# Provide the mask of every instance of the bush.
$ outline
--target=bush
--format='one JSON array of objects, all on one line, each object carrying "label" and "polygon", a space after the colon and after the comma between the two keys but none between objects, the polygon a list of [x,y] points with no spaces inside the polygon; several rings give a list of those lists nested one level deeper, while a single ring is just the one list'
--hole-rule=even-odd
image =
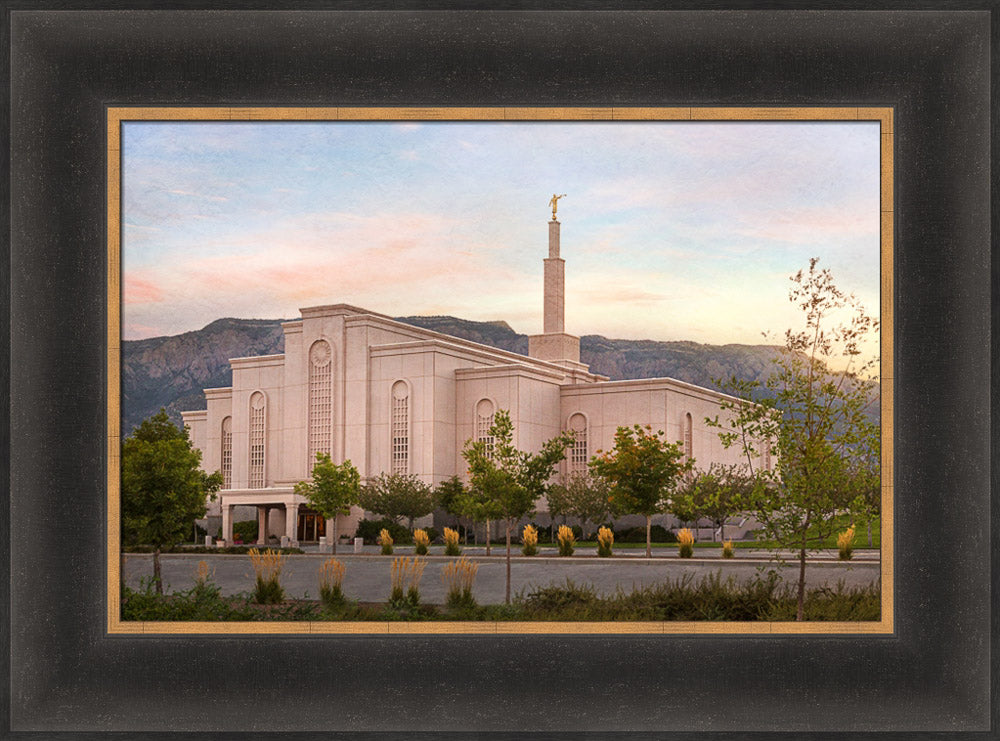
[{"label": "bush", "polygon": [[257,520],[251,520],[247,521],[242,521],[234,523],[233,528],[233,535],[234,541],[240,541],[243,543],[255,543],[258,537],[259,528]]},{"label": "bush", "polygon": [[472,563],[467,558],[463,557],[446,565],[442,570],[442,578],[446,591],[446,605],[451,611],[465,612],[472,611],[477,607],[472,591],[478,569],[478,564]]},{"label": "bush", "polygon": [[415,553],[418,555],[426,555],[428,552],[428,547],[430,543],[430,539],[425,530],[418,529],[413,532],[413,538],[415,546]]},{"label": "bush", "polygon": [[440,537],[440,533],[433,527],[428,527],[423,529],[427,535],[430,543],[434,543],[438,541]]},{"label": "bush", "polygon": [[652,525],[650,532],[652,542],[670,543],[677,542],[678,538],[673,532],[660,525]]},{"label": "bush", "polygon": [[614,535],[611,529],[603,526],[599,529],[597,539],[598,543],[597,556],[608,557],[612,556],[612,548],[614,540]]},{"label": "bush", "polygon": [[254,592],[254,600],[260,604],[274,604],[282,602],[284,598],[284,592],[280,582],[280,575],[283,565],[284,556],[269,548],[262,553],[256,549],[251,549],[250,554],[252,563],[256,576],[256,580]]},{"label": "bush", "polygon": [[839,535],[837,541],[840,560],[851,560],[853,548],[853,543],[855,535],[855,530],[852,524],[848,529]]},{"label": "bush", "polygon": [[419,585],[426,563],[424,559],[402,557],[394,560],[391,567],[391,583],[390,604],[394,607],[400,608],[407,607],[416,607],[419,603]]},{"label": "bush", "polygon": [[529,524],[524,527],[522,535],[522,553],[526,556],[535,556],[538,552],[538,531],[533,525]]},{"label": "bush", "polygon": [[388,529],[381,529],[378,539],[378,543],[381,547],[381,555],[392,555],[393,551],[393,545],[394,541]]},{"label": "bush", "polygon": [[342,589],[342,584],[346,569],[343,563],[334,558],[330,558],[323,563],[319,571],[320,597],[325,606],[329,608],[336,608],[342,606],[346,601]]},{"label": "bush", "polygon": [[389,531],[394,543],[402,545],[412,543],[412,535],[407,528],[388,518],[383,518],[375,520],[362,519],[357,526],[355,537],[363,537],[365,545],[377,545],[380,533],[384,529]]},{"label": "bush", "polygon": [[574,551],[574,546],[575,538],[573,530],[564,525],[559,527],[557,535],[559,552],[559,556],[572,556]]},{"label": "bush", "polygon": [[445,555],[450,556],[457,556],[460,554],[461,550],[459,546],[459,535],[458,531],[447,527],[444,528]]},{"label": "bush", "polygon": [[722,558],[734,558],[735,552],[734,546],[732,540],[728,541],[724,541],[722,545]]},{"label": "bush", "polygon": [[693,554],[693,549],[694,537],[692,533],[687,527],[678,532],[679,554],[680,558],[690,558]]}]

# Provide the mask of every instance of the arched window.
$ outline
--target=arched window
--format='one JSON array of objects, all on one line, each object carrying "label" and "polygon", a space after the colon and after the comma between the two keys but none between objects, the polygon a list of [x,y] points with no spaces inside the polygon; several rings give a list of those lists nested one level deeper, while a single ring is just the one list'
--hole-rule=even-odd
[{"label": "arched window", "polygon": [[569,473],[586,471],[589,458],[588,451],[588,434],[586,417],[581,413],[575,413],[570,417],[568,427],[574,434],[574,441],[569,453]]},{"label": "arched window", "polygon": [[232,489],[232,418],[228,416],[223,419],[221,427],[221,471],[223,479],[222,489]]},{"label": "arched window", "polygon": [[488,399],[481,399],[476,406],[476,440],[486,443],[486,453],[488,458],[492,459],[494,448],[494,439],[490,432],[494,422],[495,408],[492,402]]},{"label": "arched window", "polygon": [[396,474],[408,474],[409,464],[409,388],[405,381],[400,380],[393,384],[391,392],[391,473]]},{"label": "arched window", "polygon": [[266,401],[262,392],[258,391],[252,394],[250,400],[249,473],[249,489],[263,489],[265,484],[265,421]]},{"label": "arched window", "polygon": [[332,353],[329,343],[320,339],[311,346],[309,354],[308,387],[308,464],[310,472],[316,460],[317,453],[332,454],[331,442],[332,434]]},{"label": "arched window", "polygon": [[684,454],[688,460],[693,458],[693,421],[691,413],[686,413],[684,421],[684,438],[683,436]]}]

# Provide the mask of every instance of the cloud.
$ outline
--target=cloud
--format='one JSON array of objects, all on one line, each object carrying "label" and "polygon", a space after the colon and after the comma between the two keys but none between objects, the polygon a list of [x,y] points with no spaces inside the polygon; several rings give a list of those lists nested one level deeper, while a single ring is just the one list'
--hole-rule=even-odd
[{"label": "cloud", "polygon": [[159,303],[164,301],[166,295],[163,289],[153,277],[142,277],[134,272],[125,275],[123,289],[123,304],[138,304]]}]

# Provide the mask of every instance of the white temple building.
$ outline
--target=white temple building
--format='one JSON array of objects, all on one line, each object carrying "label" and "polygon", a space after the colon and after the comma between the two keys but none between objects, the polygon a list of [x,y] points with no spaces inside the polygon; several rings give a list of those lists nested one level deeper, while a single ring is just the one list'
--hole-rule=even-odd
[{"label": "white temple building", "polygon": [[[715,430],[705,425],[704,418],[719,415],[724,394],[669,378],[612,381],[593,373],[580,360],[580,339],[564,330],[564,261],[560,256],[560,222],[553,216],[549,228],[548,256],[544,261],[544,333],[529,337],[529,357],[404,324],[376,312],[344,304],[302,308],[300,319],[284,323],[284,354],[231,359],[232,387],[205,389],[207,409],[182,413],[194,445],[202,451],[202,468],[222,472],[224,484],[208,514],[221,517],[223,540],[233,543],[234,508],[256,508],[261,544],[270,536],[287,538],[287,542],[313,541],[332,532],[333,520],[323,521],[293,489],[296,482],[309,478],[317,451],[328,453],[336,463],[350,459],[364,479],[385,472],[411,474],[432,485],[467,471],[461,452],[468,439],[486,437],[497,409],[510,410],[517,447],[538,451],[544,441],[567,429],[576,430],[576,442],[561,465],[560,475],[585,470],[590,457],[599,449],[611,449],[616,428],[639,423],[665,432],[668,440],[682,441],[685,452],[703,470],[713,462],[736,463],[742,451],[724,449]],[[339,537],[352,536],[363,511],[356,506],[348,517],[339,518]]]}]

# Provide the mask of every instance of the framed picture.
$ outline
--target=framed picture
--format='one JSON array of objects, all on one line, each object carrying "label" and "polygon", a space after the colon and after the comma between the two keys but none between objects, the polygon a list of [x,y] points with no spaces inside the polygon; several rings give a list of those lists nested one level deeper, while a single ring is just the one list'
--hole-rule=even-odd
[{"label": "framed picture", "polygon": [[[989,100],[989,13],[827,11],[512,12],[172,11],[163,13],[20,10],[10,15],[12,61],[11,482],[10,599],[10,732],[295,732],[303,737],[384,732],[493,737],[673,734],[938,732],[956,736],[990,729],[990,547],[988,370]],[[108,121],[183,118],[195,107],[213,119],[324,117],[374,107],[417,121],[443,110],[557,110],[614,118],[614,111],[688,111],[688,116],[794,118],[787,110],[822,109],[822,118],[861,119],[860,111],[877,111],[882,162],[892,161],[894,191],[880,188],[882,263],[881,310],[895,325],[881,343],[893,361],[880,380],[893,386],[888,441],[893,465],[882,469],[890,537],[883,541],[881,629],[789,630],[686,629],[674,635],[580,631],[567,624],[536,635],[491,628],[492,635],[386,629],[321,632],[285,622],[235,634],[224,625],[116,624],[117,502],[110,496],[117,452],[108,402],[120,382],[111,358],[121,338],[114,291],[117,254],[106,251],[118,212],[116,132]],[[191,697],[212,699],[196,711]]]}]

